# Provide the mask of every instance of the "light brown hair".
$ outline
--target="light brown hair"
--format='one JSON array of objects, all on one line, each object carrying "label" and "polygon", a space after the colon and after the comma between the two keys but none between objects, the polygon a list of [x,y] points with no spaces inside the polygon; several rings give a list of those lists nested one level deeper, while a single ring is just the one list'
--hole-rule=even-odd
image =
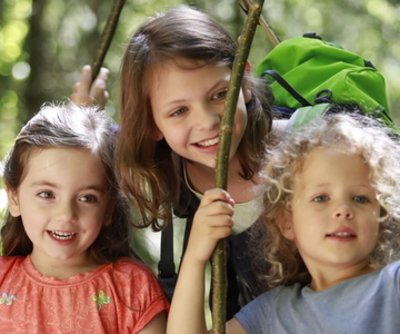
[{"label": "light brown hair", "polygon": [[[143,24],[133,35],[125,52],[121,69],[120,131],[117,149],[118,169],[123,189],[127,196],[138,209],[142,219],[141,226],[151,225],[156,230],[161,228],[156,219],[170,219],[173,201],[177,199],[179,191],[179,178],[176,161],[174,162],[173,153],[165,140],[156,141],[152,136],[155,128],[149,96],[150,77],[153,69],[157,64],[179,58],[193,60],[193,64],[222,64],[232,68],[237,47],[236,43],[220,25],[203,12],[186,6],[179,6],[163,14],[156,15]],[[249,181],[258,170],[264,144],[271,125],[271,97],[265,83],[254,79],[248,72],[244,79],[243,85],[252,91],[252,100],[247,104],[248,124],[238,150],[239,157],[242,168],[242,177]]]}]

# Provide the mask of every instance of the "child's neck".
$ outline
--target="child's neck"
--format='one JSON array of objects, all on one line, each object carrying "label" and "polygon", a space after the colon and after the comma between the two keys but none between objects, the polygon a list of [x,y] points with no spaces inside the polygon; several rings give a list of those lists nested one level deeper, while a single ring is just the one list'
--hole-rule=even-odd
[{"label": "child's neck", "polygon": [[311,289],[315,291],[322,291],[337,285],[347,280],[370,273],[376,270],[373,266],[368,263],[364,262],[350,267],[342,268],[332,267],[328,269],[317,270],[309,271],[312,277],[312,281],[310,285]]},{"label": "child's neck", "polygon": [[[229,163],[228,185],[227,190],[237,203],[247,202],[253,199],[256,195],[254,192],[254,185],[257,184],[257,178],[253,178],[252,180],[245,180],[240,175],[241,167],[238,159],[234,159]],[[189,162],[185,162],[184,168],[186,168],[187,177],[191,187],[195,190],[203,194],[207,190],[216,187],[216,170],[212,168],[202,165]]]},{"label": "child's neck", "polygon": [[44,276],[53,278],[61,280],[66,279],[73,276],[87,272],[92,271],[97,268],[99,264],[87,257],[81,258],[77,260],[65,260],[49,258],[45,258],[42,256],[37,256],[34,252],[30,256],[32,263],[36,270]]}]

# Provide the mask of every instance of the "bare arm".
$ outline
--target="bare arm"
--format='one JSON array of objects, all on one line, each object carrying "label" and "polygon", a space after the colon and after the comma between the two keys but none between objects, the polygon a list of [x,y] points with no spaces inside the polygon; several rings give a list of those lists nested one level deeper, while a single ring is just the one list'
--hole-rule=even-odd
[{"label": "bare arm", "polygon": [[204,302],[205,266],[219,240],[230,235],[233,223],[232,219],[234,202],[227,192],[220,189],[213,189],[206,192],[194,217],[193,224],[190,234],[188,245],[181,267],[169,314],[167,326],[167,334],[174,334],[181,333],[202,334],[207,333],[203,306]]},{"label": "bare arm", "polygon": [[247,333],[241,325],[237,319],[233,318],[234,319],[229,320],[226,325],[226,333],[229,334],[247,334]]},{"label": "bare arm", "polygon": [[104,107],[109,97],[109,94],[106,89],[106,82],[108,78],[109,71],[105,68],[101,68],[100,72],[97,77],[92,84],[92,78],[91,69],[89,65],[85,65],[82,69],[80,77],[79,82],[75,83],[72,89],[71,101],[78,105],[85,106],[90,105],[94,105]]},{"label": "bare arm", "polygon": [[138,334],[161,334],[165,333],[166,329],[166,317],[165,312],[162,312],[159,314],[150,321]]}]

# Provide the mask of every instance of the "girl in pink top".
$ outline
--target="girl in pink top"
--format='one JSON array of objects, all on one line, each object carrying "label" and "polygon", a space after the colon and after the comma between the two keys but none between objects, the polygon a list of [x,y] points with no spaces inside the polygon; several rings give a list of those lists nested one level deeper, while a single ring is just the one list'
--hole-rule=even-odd
[{"label": "girl in pink top", "polygon": [[114,137],[110,120],[104,112],[91,108],[79,108],[71,104],[45,106],[23,127],[5,163],[4,178],[9,200],[9,210],[7,220],[1,230],[2,252],[0,259],[0,333],[143,333],[163,333],[165,329],[166,314],[168,304],[155,277],[145,266],[129,258],[128,214],[126,202],[120,193],[113,169]]}]

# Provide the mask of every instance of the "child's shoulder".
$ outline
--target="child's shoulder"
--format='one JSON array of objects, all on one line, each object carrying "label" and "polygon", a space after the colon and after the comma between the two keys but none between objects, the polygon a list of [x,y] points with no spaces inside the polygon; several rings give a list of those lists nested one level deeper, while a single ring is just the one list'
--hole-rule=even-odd
[{"label": "child's shoulder", "polygon": [[117,286],[119,290],[124,292],[120,295],[121,299],[121,302],[132,308],[142,308],[154,303],[158,304],[163,308],[167,308],[168,304],[160,285],[157,279],[150,269],[144,264],[132,258],[122,258],[113,264],[112,269],[113,284]]},{"label": "child's shoulder", "polygon": [[0,256],[0,273],[4,273],[9,271],[11,268],[16,267],[20,267],[26,258],[27,257],[19,256]]},{"label": "child's shoulder", "polygon": [[400,281],[400,260],[398,260],[394,262],[388,264],[384,267],[382,269],[380,272],[380,276],[387,277],[390,279],[394,279],[396,281]]},{"label": "child's shoulder", "polygon": [[135,269],[140,270],[146,271],[144,272],[150,271],[147,265],[133,257],[124,257],[119,259],[114,263],[114,267],[117,268],[122,271],[127,270],[131,270]]},{"label": "child's shoulder", "polygon": [[140,278],[151,280],[156,280],[156,279],[153,273],[147,265],[133,258],[122,258],[117,261],[113,264],[113,268],[114,276],[120,276],[121,279],[136,280]]}]

